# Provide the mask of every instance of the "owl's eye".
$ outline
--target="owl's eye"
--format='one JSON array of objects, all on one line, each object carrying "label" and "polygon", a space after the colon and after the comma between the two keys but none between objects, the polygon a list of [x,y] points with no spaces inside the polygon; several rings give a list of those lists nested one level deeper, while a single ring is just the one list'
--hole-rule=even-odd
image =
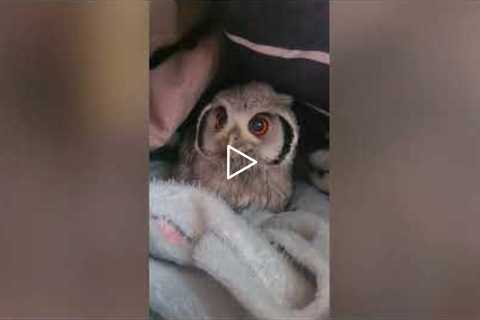
[{"label": "owl's eye", "polygon": [[226,110],[223,106],[219,106],[221,107],[216,108],[215,113],[215,129],[218,130],[222,129],[224,126],[227,120],[227,115]]},{"label": "owl's eye", "polygon": [[258,137],[265,135],[268,131],[269,127],[269,122],[267,118],[266,117],[257,115],[252,118],[249,123],[249,131]]}]

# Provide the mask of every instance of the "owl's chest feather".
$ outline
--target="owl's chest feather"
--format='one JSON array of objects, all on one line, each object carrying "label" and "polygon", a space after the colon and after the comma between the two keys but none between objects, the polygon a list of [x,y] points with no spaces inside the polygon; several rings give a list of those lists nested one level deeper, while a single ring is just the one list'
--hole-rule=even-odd
[{"label": "owl's chest feather", "polygon": [[260,164],[236,176],[229,180],[226,179],[226,166],[222,163],[214,163],[204,159],[197,157],[193,164],[193,175],[196,181],[203,187],[219,195],[235,209],[239,209],[249,207],[274,211],[283,211],[288,202],[292,192],[292,183],[289,168],[276,166],[264,166]]}]

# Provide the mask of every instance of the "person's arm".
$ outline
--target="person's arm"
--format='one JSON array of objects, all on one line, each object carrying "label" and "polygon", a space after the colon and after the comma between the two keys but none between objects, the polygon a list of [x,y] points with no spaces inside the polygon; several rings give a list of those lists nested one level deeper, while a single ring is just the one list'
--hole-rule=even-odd
[{"label": "person's arm", "polygon": [[164,145],[170,138],[178,127],[187,117],[214,75],[217,66],[218,54],[218,44],[214,37],[208,37],[200,41],[196,47],[191,50],[176,53],[154,69],[150,71],[150,102],[149,143],[150,149],[155,149]]}]

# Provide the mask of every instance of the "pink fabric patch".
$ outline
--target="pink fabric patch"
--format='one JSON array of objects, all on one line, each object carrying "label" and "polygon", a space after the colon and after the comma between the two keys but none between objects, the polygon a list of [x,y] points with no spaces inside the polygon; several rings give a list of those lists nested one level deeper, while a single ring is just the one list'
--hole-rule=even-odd
[{"label": "pink fabric patch", "polygon": [[172,226],[166,222],[161,220],[158,224],[161,232],[169,243],[176,245],[185,244],[185,240],[181,234]]}]

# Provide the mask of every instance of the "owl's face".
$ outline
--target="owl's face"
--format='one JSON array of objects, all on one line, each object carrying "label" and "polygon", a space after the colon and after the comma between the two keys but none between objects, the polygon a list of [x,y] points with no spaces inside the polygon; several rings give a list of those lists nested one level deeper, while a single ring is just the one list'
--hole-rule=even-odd
[{"label": "owl's face", "polygon": [[212,101],[202,112],[197,123],[196,140],[195,146],[200,154],[211,159],[221,161],[226,157],[226,148],[228,144],[253,157],[260,163],[274,165],[290,163],[293,157],[298,138],[298,127],[294,115],[289,108],[292,101],[290,96],[276,93],[270,86],[260,83],[251,83],[244,86],[236,87],[222,91],[215,96]]}]

